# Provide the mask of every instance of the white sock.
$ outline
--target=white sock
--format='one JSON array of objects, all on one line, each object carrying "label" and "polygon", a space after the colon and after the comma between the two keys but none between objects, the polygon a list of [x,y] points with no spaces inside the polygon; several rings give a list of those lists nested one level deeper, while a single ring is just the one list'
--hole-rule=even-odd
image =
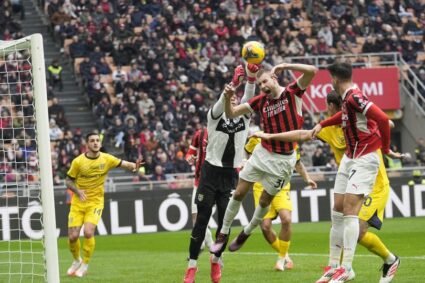
[{"label": "white sock", "polygon": [[218,263],[220,261],[220,257],[215,256],[217,255],[212,255],[211,260],[213,263]]},{"label": "white sock", "polygon": [[208,248],[212,245],[213,241],[211,231],[209,228],[210,227],[207,227],[205,237],[205,244]]},{"label": "white sock", "polygon": [[244,233],[248,235],[251,234],[254,229],[262,222],[263,218],[268,211],[269,210],[269,206],[264,208],[259,205],[258,205],[255,210],[252,218],[249,224],[248,225],[244,227]]},{"label": "white sock", "polygon": [[229,202],[227,206],[225,214],[223,220],[223,224],[221,229],[220,232],[224,234],[229,234],[230,228],[231,225],[240,208],[242,202],[236,200],[232,197]]},{"label": "white sock", "polygon": [[396,258],[394,254],[390,253],[386,259],[385,258],[385,263],[387,264],[391,264],[395,262]]},{"label": "white sock", "polygon": [[343,257],[342,264],[347,270],[351,270],[356,247],[359,234],[359,220],[357,215],[345,215],[344,218],[344,243],[343,241],[344,248],[344,252]]},{"label": "white sock", "polygon": [[330,246],[329,265],[333,268],[339,267],[340,263],[341,252],[343,247],[344,220],[343,213],[332,210],[331,214],[332,226],[330,232]]},{"label": "white sock", "polygon": [[198,266],[197,265],[197,260],[193,259],[189,259],[188,267],[190,268]]}]

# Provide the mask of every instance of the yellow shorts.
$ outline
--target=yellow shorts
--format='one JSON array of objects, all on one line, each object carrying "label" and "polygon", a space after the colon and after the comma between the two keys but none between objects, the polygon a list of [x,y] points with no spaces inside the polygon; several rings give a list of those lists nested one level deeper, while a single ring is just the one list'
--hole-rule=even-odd
[{"label": "yellow shorts", "polygon": [[88,222],[97,225],[102,216],[103,208],[103,204],[95,203],[87,203],[83,204],[79,203],[72,203],[70,209],[68,220],[68,227],[81,227],[84,223]]},{"label": "yellow shorts", "polygon": [[[278,212],[283,209],[287,210],[292,211],[292,204],[290,196],[290,185],[289,183],[277,194],[276,194],[272,202],[271,203],[270,208],[266,215],[265,214],[264,219],[274,219],[278,217]],[[263,189],[262,185],[259,183],[255,183],[254,186],[253,190],[254,198],[254,203],[255,207],[257,207],[259,202],[260,197],[262,193]]]},{"label": "yellow shorts", "polygon": [[384,217],[384,211],[388,200],[390,189],[389,183],[383,185],[375,186],[370,194],[366,198],[359,213],[359,219],[368,222],[369,225],[379,230],[382,225]]}]

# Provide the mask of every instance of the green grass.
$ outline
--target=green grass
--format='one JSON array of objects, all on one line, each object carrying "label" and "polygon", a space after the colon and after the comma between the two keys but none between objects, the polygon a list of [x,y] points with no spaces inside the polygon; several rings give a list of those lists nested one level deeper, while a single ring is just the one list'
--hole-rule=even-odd
[{"label": "green grass", "polygon": [[[110,236],[96,237],[96,250],[91,262],[88,276],[82,279],[70,278],[64,275],[71,262],[71,255],[68,250],[66,237],[59,239],[59,249],[61,282],[162,282],[166,283],[181,282],[187,265],[187,260],[190,231],[175,232],[117,236]],[[234,253],[225,252],[224,257],[225,265],[223,272],[222,283],[233,282],[254,283],[271,282],[313,282],[321,275],[322,269],[327,264],[329,222],[311,223],[294,224],[292,242],[290,250],[295,267],[292,271],[277,272],[272,270],[277,256],[263,238],[259,230],[251,237],[241,251]],[[424,282],[425,274],[425,218],[414,218],[402,219],[386,219],[383,230],[377,233],[392,251],[401,257],[401,266],[393,282]],[[379,269],[382,263],[381,259],[370,254],[365,248],[358,246],[354,263],[356,274],[355,282],[378,282],[380,275]],[[196,282],[210,282],[209,275],[210,269],[208,255],[205,251],[199,258],[199,269]],[[237,226],[233,230],[232,237],[241,230]]]}]

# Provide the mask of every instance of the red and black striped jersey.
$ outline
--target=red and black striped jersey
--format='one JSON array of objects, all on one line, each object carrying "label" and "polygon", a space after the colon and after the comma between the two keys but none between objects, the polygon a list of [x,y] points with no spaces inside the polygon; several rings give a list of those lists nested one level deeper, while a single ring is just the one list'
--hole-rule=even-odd
[{"label": "red and black striped jersey", "polygon": [[206,150],[208,139],[208,132],[206,127],[202,127],[202,128],[196,131],[192,139],[191,145],[190,148],[197,151],[197,158],[195,166],[195,186],[198,186],[200,176],[201,168],[201,167],[204,162],[206,154]]},{"label": "red and black striped jersey", "polygon": [[[279,98],[275,99],[270,98],[265,94],[263,93],[249,100],[247,104],[253,114],[258,111],[264,126],[264,133],[278,133],[301,129],[302,123],[302,97],[305,91],[300,88],[297,81],[293,81],[283,90]],[[271,141],[262,140],[261,145],[269,151],[281,154],[293,151],[296,147],[296,142],[285,142],[270,140]]]}]

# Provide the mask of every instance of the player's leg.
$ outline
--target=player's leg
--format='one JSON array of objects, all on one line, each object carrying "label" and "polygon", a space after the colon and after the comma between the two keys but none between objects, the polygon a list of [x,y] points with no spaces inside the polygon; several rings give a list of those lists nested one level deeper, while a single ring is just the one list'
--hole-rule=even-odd
[{"label": "player's leg", "polygon": [[341,161],[335,181],[333,199],[334,197],[334,206],[331,215],[331,225],[329,241],[329,264],[325,267],[323,275],[315,283],[324,283],[329,282],[336,273],[340,265],[340,261],[343,244],[344,223],[343,212],[343,208],[344,198],[348,180],[349,172],[348,168],[350,160],[344,155],[343,159]]},{"label": "player's leg", "polygon": [[377,187],[378,181],[373,190],[373,191],[365,200],[359,213],[360,225],[359,243],[373,253],[382,258],[384,262],[382,268],[382,272],[383,272],[380,283],[390,282],[394,277],[400,263],[400,259],[389,250],[379,237],[379,236],[372,232],[368,231],[368,227],[373,227],[379,230],[381,229],[384,217],[384,211],[389,195],[389,184],[385,184]]},{"label": "player's leg", "polygon": [[341,267],[338,273],[334,275],[331,282],[345,282],[353,279],[355,276],[352,266],[360,230],[358,215],[366,196],[371,193],[375,182],[379,167],[380,160],[377,152],[373,152],[353,160],[348,179],[346,193],[344,199],[344,228],[343,253]]},{"label": "player's leg", "polygon": [[94,235],[96,227],[98,223],[101,218],[103,210],[103,205],[93,205],[88,207],[87,208],[85,213],[84,224],[84,232],[83,255],[83,262],[75,273],[76,277],[81,277],[85,276],[88,270],[88,266],[91,259],[93,255],[95,248],[95,239]]},{"label": "player's leg", "polygon": [[[191,202],[192,221],[193,225],[195,224],[198,211],[197,206],[195,202],[195,198],[197,190],[197,186],[194,186],[193,188]],[[201,250],[203,250],[205,245],[209,248],[213,242],[211,232],[208,226],[206,230],[205,239],[203,243],[202,242]]]},{"label": "player's leg", "polygon": [[212,208],[215,201],[215,190],[220,184],[221,177],[220,177],[216,167],[206,162],[205,162],[201,170],[200,183],[195,195],[195,202],[197,206],[197,216],[191,235],[189,249],[189,260],[184,279],[184,283],[194,283],[197,270],[197,261],[203,241],[204,241],[206,231],[212,212]]},{"label": "player's leg", "polygon": [[67,276],[74,276],[76,270],[78,269],[82,262],[80,255],[80,250],[81,246],[79,237],[81,228],[83,224],[84,213],[78,205],[72,204],[70,210],[68,218],[68,243],[69,249],[73,257],[73,262],[67,271]]}]

